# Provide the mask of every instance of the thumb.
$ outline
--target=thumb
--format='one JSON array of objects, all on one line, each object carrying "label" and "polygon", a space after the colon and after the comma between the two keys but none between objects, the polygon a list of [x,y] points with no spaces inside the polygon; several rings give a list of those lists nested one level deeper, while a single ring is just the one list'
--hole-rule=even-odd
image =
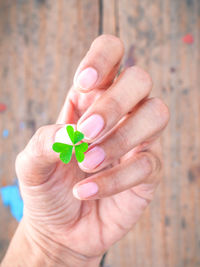
[{"label": "thumb", "polygon": [[58,164],[63,164],[59,158],[59,154],[53,151],[52,146],[54,142],[59,142],[68,144],[72,144],[67,133],[66,128],[67,125],[56,124],[54,125],[50,125],[39,128],[28,143],[23,151],[18,154],[15,165],[16,165],[16,172],[20,180],[25,183],[29,185],[38,185],[43,183],[47,181],[51,175],[55,170]]}]

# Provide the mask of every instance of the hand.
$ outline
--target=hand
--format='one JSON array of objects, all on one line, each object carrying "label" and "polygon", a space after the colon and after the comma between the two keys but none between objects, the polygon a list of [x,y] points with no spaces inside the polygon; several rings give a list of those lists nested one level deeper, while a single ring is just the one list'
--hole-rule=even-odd
[{"label": "hand", "polygon": [[[161,167],[161,154],[159,138],[169,119],[169,111],[165,104],[158,98],[148,98],[152,88],[152,82],[149,74],[136,66],[128,68],[116,77],[124,51],[122,42],[114,36],[103,35],[97,38],[92,44],[89,51],[81,63],[75,75],[74,84],[69,93],[60,114],[56,125],[44,126],[37,131],[24,150],[18,156],[16,162],[16,169],[24,202],[24,211],[23,224],[26,230],[26,235],[50,257],[64,266],[69,255],[82,266],[97,266],[103,253],[114,243],[125,235],[138,220],[140,216],[151,200],[160,179]],[[56,141],[62,142],[65,132],[66,124],[77,124],[77,128],[85,134],[85,140],[91,144],[83,162],[78,165],[74,157],[67,166],[59,160],[59,155],[52,150],[52,144]]]}]

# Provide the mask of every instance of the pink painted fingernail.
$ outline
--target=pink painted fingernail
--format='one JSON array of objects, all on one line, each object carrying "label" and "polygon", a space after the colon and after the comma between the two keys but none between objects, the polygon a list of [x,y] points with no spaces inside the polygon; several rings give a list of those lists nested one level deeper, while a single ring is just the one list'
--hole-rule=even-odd
[{"label": "pink painted fingernail", "polygon": [[90,89],[96,82],[98,78],[98,74],[96,70],[94,68],[88,67],[90,68],[87,68],[80,72],[78,76],[75,81],[75,84],[79,87],[84,90]]},{"label": "pink painted fingernail", "polygon": [[82,122],[78,126],[78,130],[79,130],[84,134],[86,139],[92,139],[94,138],[100,133],[104,126],[104,120],[101,116],[97,114],[94,114]]},{"label": "pink painted fingernail", "polygon": [[93,169],[95,168],[103,162],[105,158],[105,154],[104,150],[100,147],[99,146],[95,146],[87,152],[85,153],[85,157],[83,162],[79,164],[84,168],[89,169]]},{"label": "pink painted fingernail", "polygon": [[73,188],[73,193],[76,198],[80,199],[84,199],[94,195],[98,192],[99,189],[97,184],[93,182],[87,182],[89,183],[82,184]]}]

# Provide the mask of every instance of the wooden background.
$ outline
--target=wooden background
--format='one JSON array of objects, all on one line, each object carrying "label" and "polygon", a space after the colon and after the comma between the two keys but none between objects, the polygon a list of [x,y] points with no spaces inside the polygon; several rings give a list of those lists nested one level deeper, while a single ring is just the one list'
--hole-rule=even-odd
[{"label": "wooden background", "polygon": [[[123,65],[139,64],[151,73],[154,83],[154,94],[162,97],[169,106],[171,111],[171,121],[162,140],[164,150],[165,166],[165,173],[155,199],[135,228],[109,251],[106,261],[106,267],[193,267],[200,266],[200,150],[200,18],[200,0],[194,0],[52,0],[0,0],[0,101],[7,104],[7,109],[4,113],[0,113],[0,186],[4,186],[12,183],[15,177],[14,164],[16,155],[24,146],[30,137],[39,126],[54,122],[68,90],[72,82],[74,72],[93,39],[101,33],[110,33],[121,37],[125,44],[126,52]],[[0,258],[2,258],[17,224],[10,214],[9,209],[0,204]],[[188,32],[194,36],[193,44],[185,44],[182,39]],[[2,137],[3,129],[9,129],[9,135],[6,139]]]}]

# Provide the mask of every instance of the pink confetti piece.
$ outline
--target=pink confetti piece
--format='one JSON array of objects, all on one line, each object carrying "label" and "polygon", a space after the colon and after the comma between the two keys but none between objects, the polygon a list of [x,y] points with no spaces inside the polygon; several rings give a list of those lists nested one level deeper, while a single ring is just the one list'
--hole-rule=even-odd
[{"label": "pink confetti piece", "polygon": [[182,39],[185,44],[193,44],[194,40],[194,38],[192,34],[186,34]]},{"label": "pink confetti piece", "polygon": [[4,103],[0,103],[0,112],[4,112],[7,108],[7,107]]}]

